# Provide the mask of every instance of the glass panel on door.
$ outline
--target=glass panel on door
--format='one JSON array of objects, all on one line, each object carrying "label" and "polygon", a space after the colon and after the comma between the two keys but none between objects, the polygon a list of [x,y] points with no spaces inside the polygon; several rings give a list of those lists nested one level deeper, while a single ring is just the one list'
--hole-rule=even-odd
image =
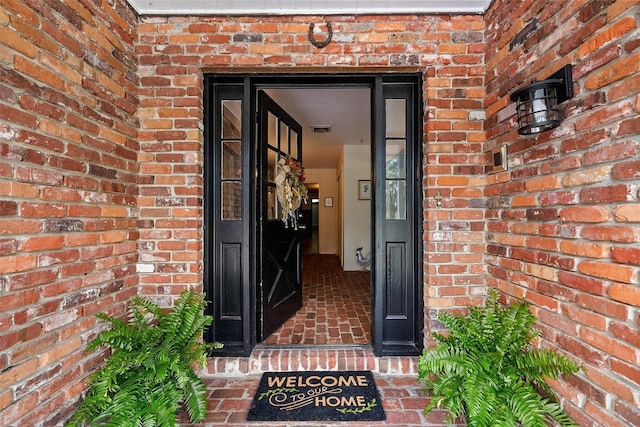
[{"label": "glass panel on door", "polygon": [[241,141],[223,141],[223,145],[222,149],[223,153],[222,160],[222,179],[230,179],[239,180],[241,177],[242,155],[241,150]]},{"label": "glass panel on door", "polygon": [[290,154],[289,143],[289,134],[288,130],[289,130],[288,126],[283,122],[280,122],[280,126],[279,139],[280,143],[279,147],[282,152],[283,152],[285,156],[289,154]]},{"label": "glass panel on door", "polygon": [[385,108],[386,116],[385,120],[386,124],[385,131],[385,136],[395,138],[406,138],[406,99],[385,99]]},{"label": "glass panel on door", "polygon": [[221,161],[220,169],[221,168],[220,180],[221,208],[220,214],[222,220],[242,220],[242,165],[243,157],[241,147],[242,124],[241,117],[242,101],[238,100],[225,100],[221,102]]},{"label": "glass panel on door", "polygon": [[242,204],[241,200],[242,196],[242,187],[240,182],[229,181],[229,182],[222,182],[222,192],[221,196],[222,202],[222,220],[238,220],[242,219]]},{"label": "glass panel on door", "polygon": [[292,129],[290,129],[290,147],[289,154],[291,157],[300,161],[303,160],[298,157],[298,153],[297,146],[298,136],[297,132]]},{"label": "glass panel on door", "polygon": [[222,139],[241,139],[241,111],[242,101],[238,100],[225,100],[221,102],[222,106],[221,110],[222,112],[222,125],[221,129]]},{"label": "glass panel on door", "polygon": [[267,219],[271,220],[278,219],[278,209],[276,193],[276,188],[271,186],[267,187],[267,202],[266,200],[267,208]]},{"label": "glass panel on door", "polygon": [[278,141],[278,118],[270,112],[268,114],[268,132],[267,139],[268,137],[267,144],[272,147],[273,147],[277,150],[279,148]]},{"label": "glass panel on door", "polygon": [[267,179],[269,183],[275,183],[275,181],[278,157],[276,151],[269,147],[267,151]]},{"label": "glass panel on door", "polygon": [[406,122],[406,99],[394,99],[390,98],[385,100],[385,111],[386,115],[385,122],[385,197],[386,219],[393,220],[405,220],[407,207],[406,198],[406,181],[407,177],[406,160]]},{"label": "glass panel on door", "polygon": [[386,145],[386,163],[385,167],[386,173],[385,193],[386,213],[386,219],[402,220],[406,219],[406,142],[403,140],[387,140]]}]

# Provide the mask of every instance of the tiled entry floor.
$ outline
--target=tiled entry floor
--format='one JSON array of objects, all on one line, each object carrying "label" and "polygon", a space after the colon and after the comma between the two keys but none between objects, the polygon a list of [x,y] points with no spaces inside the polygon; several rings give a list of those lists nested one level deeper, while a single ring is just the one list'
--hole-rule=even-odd
[{"label": "tiled entry floor", "polygon": [[370,275],[369,271],[342,271],[337,255],[311,254],[303,254],[303,301],[301,309],[262,343],[267,344],[288,345],[367,344],[371,342],[370,329],[371,304]]}]

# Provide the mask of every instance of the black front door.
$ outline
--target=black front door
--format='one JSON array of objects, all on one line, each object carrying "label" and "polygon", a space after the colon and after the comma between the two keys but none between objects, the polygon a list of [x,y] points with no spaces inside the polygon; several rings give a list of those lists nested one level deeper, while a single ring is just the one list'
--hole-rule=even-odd
[{"label": "black front door", "polygon": [[422,349],[421,337],[423,325],[421,276],[422,250],[420,229],[421,214],[421,142],[419,80],[414,78],[391,80],[377,79],[374,96],[376,132],[374,150],[374,205],[373,209],[375,266],[372,270],[375,284],[373,342],[375,355],[418,355]]},{"label": "black front door", "polygon": [[259,123],[258,155],[259,223],[259,237],[258,299],[257,303],[258,313],[258,341],[263,341],[299,309],[302,303],[302,286],[301,233],[293,222],[283,212],[283,203],[278,196],[278,175],[281,170],[279,163],[286,159],[301,161],[302,137],[302,128],[291,116],[280,107],[263,91],[258,91],[258,111]]},{"label": "black front door", "polygon": [[301,281],[301,235],[293,228],[285,226],[277,200],[276,167],[278,161],[289,156],[300,161],[302,130],[292,117],[275,104],[261,89],[307,87],[365,87],[372,92],[372,241],[372,344],[376,355],[416,355],[422,350],[423,311],[422,294],[422,136],[421,77],[415,74],[359,75],[273,75],[207,75],[205,79],[205,263],[204,288],[209,301],[208,312],[214,316],[214,324],[205,337],[209,341],[221,341],[225,345],[218,353],[232,355],[249,355],[257,342],[262,341],[299,309],[302,300]]}]

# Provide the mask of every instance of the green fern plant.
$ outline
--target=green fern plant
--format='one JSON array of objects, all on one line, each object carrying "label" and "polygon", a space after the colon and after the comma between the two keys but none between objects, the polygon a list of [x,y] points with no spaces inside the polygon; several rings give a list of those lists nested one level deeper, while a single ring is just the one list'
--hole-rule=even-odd
[{"label": "green fern plant", "polygon": [[468,427],[490,427],[513,426],[546,427],[551,419],[563,426],[576,426],[554,398],[545,378],[555,378],[564,374],[573,374],[581,369],[579,364],[550,350],[532,348],[529,343],[540,333],[534,328],[535,318],[526,303],[518,303],[503,307],[498,301],[498,293],[491,289],[485,307],[469,307],[469,317],[461,317],[448,313],[439,313],[438,318],[449,330],[449,335],[433,334],[438,344],[420,356],[418,366],[419,378],[432,398],[430,403],[425,409],[425,415],[435,408],[450,410],[449,420],[465,415]]},{"label": "green fern plant", "polygon": [[98,314],[97,318],[109,324],[109,328],[100,333],[88,344],[87,352],[105,346],[113,351],[102,367],[90,377],[87,395],[70,421],[68,426],[142,426],[146,427],[163,426],[175,426],[178,411],[184,408],[193,422],[205,419],[207,406],[205,385],[194,369],[196,365],[205,366],[208,348],[220,348],[220,344],[205,344],[201,340],[204,329],[211,324],[213,318],[204,314],[205,301],[204,295],[185,290],[170,311],[164,311],[155,304],[136,295],[131,300],[127,321],[102,313]]}]

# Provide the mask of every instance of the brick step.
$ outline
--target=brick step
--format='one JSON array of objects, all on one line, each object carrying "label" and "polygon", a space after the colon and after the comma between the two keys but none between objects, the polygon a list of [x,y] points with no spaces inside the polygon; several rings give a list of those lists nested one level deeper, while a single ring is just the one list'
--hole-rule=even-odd
[{"label": "brick step", "polygon": [[203,376],[224,374],[228,376],[237,376],[251,374],[260,374],[266,371],[296,371],[319,370],[331,371],[348,370],[367,370],[384,375],[404,376],[417,376],[417,366],[418,358],[414,356],[397,356],[375,357],[371,346],[315,346],[303,347],[299,346],[286,348],[271,346],[257,346],[249,357],[212,357],[208,359],[206,371],[202,372]]}]

